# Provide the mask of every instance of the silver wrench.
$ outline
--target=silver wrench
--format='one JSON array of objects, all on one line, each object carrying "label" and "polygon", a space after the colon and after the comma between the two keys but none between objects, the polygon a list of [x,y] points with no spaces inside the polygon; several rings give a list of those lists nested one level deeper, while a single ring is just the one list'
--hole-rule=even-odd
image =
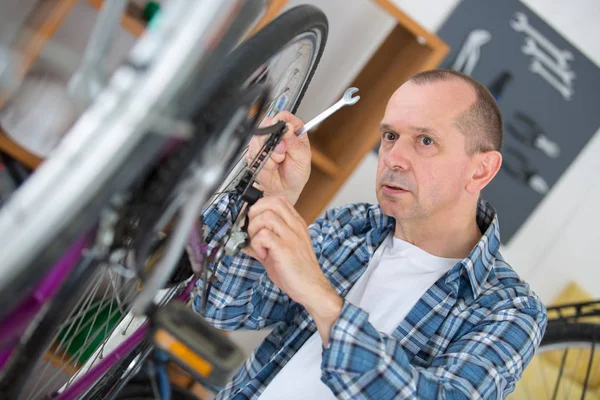
[{"label": "silver wrench", "polygon": [[533,27],[529,23],[527,15],[521,12],[515,12],[515,18],[509,22],[510,26],[517,32],[523,32],[534,40],[554,57],[555,57],[559,65],[563,67],[568,67],[568,61],[573,61],[573,54],[569,51],[565,49],[560,49],[553,43]]},{"label": "silver wrench", "polygon": [[344,93],[342,98],[334,104],[321,113],[313,119],[304,125],[303,129],[296,135],[299,137],[305,134],[341,108],[345,106],[350,105],[356,104],[359,100],[361,96],[352,96],[360,89],[353,87],[347,89]]},{"label": "silver wrench", "polygon": [[545,80],[564,97],[565,100],[570,101],[575,91],[570,87],[564,84],[543,65],[540,60],[534,58],[530,65],[530,71],[539,75]]},{"label": "silver wrench", "polygon": [[531,37],[526,37],[524,46],[521,49],[523,54],[531,56],[538,60],[548,69],[555,74],[568,86],[572,86],[572,83],[576,76],[575,72],[559,64],[540,48],[536,42]]}]

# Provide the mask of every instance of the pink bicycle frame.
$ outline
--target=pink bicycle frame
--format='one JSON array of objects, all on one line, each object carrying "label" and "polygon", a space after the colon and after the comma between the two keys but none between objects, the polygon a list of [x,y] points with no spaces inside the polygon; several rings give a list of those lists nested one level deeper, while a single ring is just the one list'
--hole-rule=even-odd
[{"label": "pink bicycle frame", "polygon": [[[77,264],[80,258],[82,250],[90,243],[89,234],[76,241],[60,260],[56,263],[28,296],[0,322],[0,370],[3,368],[25,330],[47,301],[51,299]],[[146,323],[134,332],[109,354],[105,355],[102,360],[55,398],[59,400],[79,399],[99,379],[114,365],[127,356],[145,337],[148,330],[148,324]],[[195,283],[193,278],[185,289],[176,299],[180,300],[187,299]]]}]

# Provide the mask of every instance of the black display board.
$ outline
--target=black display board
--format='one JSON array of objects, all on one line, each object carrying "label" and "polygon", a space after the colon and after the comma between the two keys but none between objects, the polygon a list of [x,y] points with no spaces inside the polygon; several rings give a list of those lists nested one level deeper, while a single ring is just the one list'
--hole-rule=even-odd
[{"label": "black display board", "polygon": [[437,34],[451,46],[451,51],[442,64],[442,68],[452,68],[467,73],[490,88],[497,97],[505,122],[505,139],[503,148],[504,164],[498,175],[484,191],[483,197],[491,202],[499,214],[502,242],[507,243],[544,198],[551,192],[554,185],[600,127],[600,69],[577,49],[522,3],[515,0],[463,0]]}]

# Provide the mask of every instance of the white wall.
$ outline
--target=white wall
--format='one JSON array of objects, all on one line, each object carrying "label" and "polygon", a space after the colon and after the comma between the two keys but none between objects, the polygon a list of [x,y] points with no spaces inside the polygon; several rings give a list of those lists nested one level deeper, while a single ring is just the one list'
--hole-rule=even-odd
[{"label": "white wall", "polygon": [[[600,169],[600,131],[598,131],[590,142],[563,176],[549,195],[518,233],[505,252],[506,257],[513,262],[544,300],[550,300],[560,291],[569,280],[574,280],[595,297],[600,297],[599,272],[600,263],[595,250],[595,243],[600,237],[594,225],[600,223],[600,210],[594,206],[600,204],[600,179],[597,174]],[[597,41],[600,31],[597,21],[600,20],[600,3],[596,0],[559,1],[549,2],[542,0],[527,0],[526,3],[560,33],[595,63],[600,66],[600,46]]]}]

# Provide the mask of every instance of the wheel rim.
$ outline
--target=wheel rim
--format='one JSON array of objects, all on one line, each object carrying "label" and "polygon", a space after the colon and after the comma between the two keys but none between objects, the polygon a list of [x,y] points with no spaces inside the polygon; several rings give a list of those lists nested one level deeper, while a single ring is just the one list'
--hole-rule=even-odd
[{"label": "wheel rim", "polygon": [[[310,76],[310,72],[316,63],[321,44],[321,33],[318,29],[301,34],[284,46],[283,50],[257,69],[245,82],[244,87],[256,81],[262,82],[261,78],[270,71],[274,72],[265,83],[271,84],[271,90],[272,98],[268,102],[268,108],[264,114],[264,118],[275,116],[278,112],[293,110],[297,105],[299,97]],[[248,148],[248,140],[233,166],[214,196],[210,200],[208,204],[214,203],[219,198],[221,194],[232,189],[231,183],[243,170],[245,166],[245,159]],[[301,49],[296,53],[286,54],[295,49]],[[277,78],[270,77],[277,74]],[[285,76],[287,74],[292,76]]]},{"label": "wheel rim", "polygon": [[[583,341],[567,341],[540,346],[534,357],[524,372],[521,380],[517,383],[515,391],[508,399],[562,399],[583,398],[592,390],[597,391],[600,386],[600,354],[595,343]],[[593,395],[588,398],[598,398]]]},{"label": "wheel rim", "polygon": [[[31,376],[36,378],[28,380],[24,389],[25,398],[37,399],[49,394],[64,390],[80,378],[141,325],[146,319],[131,316],[129,309],[139,289],[139,280],[122,275],[112,267],[98,267],[97,277],[89,282],[84,294],[80,298],[68,317],[61,324],[43,358],[37,361],[36,366]],[[177,293],[181,285],[163,291],[163,302],[168,301]]]},{"label": "wheel rim", "polygon": [[271,59],[268,63],[267,71],[271,71],[270,76],[278,76],[274,78],[267,82],[272,84],[272,92],[274,96],[266,113],[267,116],[273,116],[280,111],[292,109],[297,103],[298,98],[310,75],[310,72],[316,60],[316,56],[319,52],[320,38],[321,35],[319,31],[310,31],[302,34],[291,41],[281,52]]}]

